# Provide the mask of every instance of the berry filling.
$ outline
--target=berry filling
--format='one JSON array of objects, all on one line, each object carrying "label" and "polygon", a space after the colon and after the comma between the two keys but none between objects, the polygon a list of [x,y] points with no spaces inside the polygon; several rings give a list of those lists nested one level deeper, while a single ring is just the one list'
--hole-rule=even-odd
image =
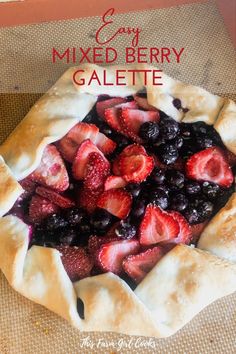
[{"label": "berry filling", "polygon": [[[18,199],[9,213],[19,217],[29,224],[31,232],[29,247],[36,245],[57,248],[60,252],[64,267],[72,281],[109,271],[117,274],[128,282],[134,288],[165,254],[178,243],[189,244],[196,244],[206,224],[225,204],[234,190],[234,178],[236,162],[236,156],[226,149],[214,128],[202,122],[190,123],[178,123],[148,103],[146,92],[140,92],[135,95],[124,98],[119,97],[99,96],[96,104],[82,122],[77,124],[59,141],[49,145],[45,148],[40,164],[35,171],[20,183],[25,191]],[[176,97],[172,104],[179,110],[188,111]]]}]

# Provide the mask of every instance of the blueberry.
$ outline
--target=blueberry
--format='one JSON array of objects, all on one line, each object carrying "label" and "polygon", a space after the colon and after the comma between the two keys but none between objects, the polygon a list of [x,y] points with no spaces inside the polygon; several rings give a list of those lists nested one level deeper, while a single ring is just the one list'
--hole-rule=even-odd
[{"label": "blueberry", "polygon": [[53,230],[66,227],[68,225],[68,221],[62,215],[58,214],[52,214],[46,219],[44,223],[47,230]]},{"label": "blueberry", "polygon": [[117,149],[119,152],[124,149],[124,148],[130,144],[131,144],[131,142],[128,138],[121,134],[117,133],[113,135],[113,139],[111,139],[117,143]]},{"label": "blueberry", "polygon": [[77,234],[75,230],[74,229],[70,229],[64,228],[66,229],[61,229],[59,232],[59,244],[64,245],[71,245],[74,239],[76,238]]},{"label": "blueberry", "polygon": [[204,201],[203,203],[198,206],[198,212],[200,216],[201,220],[201,222],[205,221],[206,220],[212,215],[213,210],[214,206],[213,208],[213,203],[212,203],[209,201]]},{"label": "blueberry", "polygon": [[95,231],[96,232],[100,232],[107,231],[109,227],[110,227],[113,220],[113,216],[108,212],[104,209],[96,209],[94,213],[92,215],[90,219],[90,223],[93,228]]},{"label": "blueberry", "polygon": [[137,231],[135,226],[130,224],[130,223],[125,220],[122,220],[119,225],[116,229],[115,232],[118,237],[120,237],[124,239],[131,239],[135,236]]},{"label": "blueberry", "polygon": [[86,211],[81,208],[74,208],[66,210],[64,215],[70,226],[77,226],[81,223],[83,219],[87,217],[87,215]]},{"label": "blueberry", "polygon": [[83,236],[87,236],[91,234],[92,232],[91,226],[88,218],[84,218],[81,222],[78,227],[78,232],[80,237],[80,233]]},{"label": "blueberry", "polygon": [[161,136],[166,140],[170,140],[175,138],[178,134],[180,130],[179,128],[179,124],[173,119],[169,117],[168,118],[162,119],[161,119],[159,124]]},{"label": "blueberry", "polygon": [[171,169],[166,172],[166,179],[168,184],[172,190],[176,190],[181,189],[184,187],[185,178],[184,174],[177,170]]},{"label": "blueberry", "polygon": [[194,134],[197,134],[206,135],[208,131],[209,126],[204,122],[203,121],[200,121],[190,124],[191,129]]},{"label": "blueberry", "polygon": [[169,202],[167,193],[162,189],[160,188],[158,188],[152,191],[150,196],[149,197],[149,203],[154,204],[162,208],[163,209],[167,209]]},{"label": "blueberry", "polygon": [[199,193],[200,193],[201,189],[201,187],[199,183],[195,181],[190,181],[186,182],[185,186],[185,190],[188,195],[195,195]]},{"label": "blueberry", "polygon": [[164,144],[166,145],[161,145],[158,149],[159,156],[162,162],[166,164],[167,165],[173,164],[178,158],[179,156],[178,151],[175,145],[171,144]]},{"label": "blueberry", "polygon": [[181,100],[177,98],[175,98],[172,102],[175,108],[179,110],[182,108]]},{"label": "blueberry", "polygon": [[130,213],[131,218],[135,220],[136,219],[138,219],[143,216],[144,212],[145,212],[146,204],[147,203],[143,202],[145,201],[140,199],[140,200],[135,201],[132,206],[131,215]]},{"label": "blueberry", "polygon": [[184,215],[187,220],[189,223],[190,224],[195,224],[199,223],[201,219],[199,214],[196,208],[190,207],[189,207],[184,211]]},{"label": "blueberry", "polygon": [[157,167],[155,167],[152,172],[149,178],[150,180],[159,185],[159,184],[163,184],[165,180],[165,172],[164,170]]},{"label": "blueberry", "polygon": [[133,183],[131,183],[127,185],[126,188],[126,189],[132,196],[133,197],[135,198],[139,196],[141,189],[141,185],[139,184]]},{"label": "blueberry", "polygon": [[175,195],[171,198],[170,209],[172,209],[181,212],[185,210],[188,206],[188,201],[187,197],[183,194],[181,193],[179,193]]},{"label": "blueberry", "polygon": [[215,200],[222,195],[222,191],[219,185],[216,184],[211,182],[204,182],[202,185],[202,190],[204,195],[206,195],[209,199],[210,200],[214,201]]},{"label": "blueberry", "polygon": [[197,137],[196,141],[199,148],[199,149],[203,150],[207,148],[211,147],[215,144],[213,144],[213,140],[208,137]]},{"label": "blueberry", "polygon": [[159,126],[157,123],[153,122],[146,122],[142,124],[139,131],[139,136],[146,142],[150,143],[154,143],[157,139],[159,135]]},{"label": "blueberry", "polygon": [[182,136],[186,138],[189,138],[192,134],[191,125],[188,123],[180,123],[180,131]]},{"label": "blueberry", "polygon": [[141,90],[136,93],[136,94],[138,97],[147,98],[147,94],[146,89],[142,90]]},{"label": "blueberry", "polygon": [[171,140],[171,144],[174,144],[177,148],[178,150],[181,149],[182,145],[183,147],[183,138],[181,136],[177,136],[175,139]]}]

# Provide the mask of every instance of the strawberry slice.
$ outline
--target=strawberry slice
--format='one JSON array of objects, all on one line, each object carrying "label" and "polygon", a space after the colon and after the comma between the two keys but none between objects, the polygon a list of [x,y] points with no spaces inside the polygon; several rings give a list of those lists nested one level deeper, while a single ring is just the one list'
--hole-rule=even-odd
[{"label": "strawberry slice", "polygon": [[190,226],[185,218],[178,212],[170,212],[170,215],[172,215],[175,221],[176,220],[178,222],[180,231],[179,232],[178,236],[170,241],[172,243],[176,243],[176,244],[180,243],[185,244],[189,244],[192,239],[192,231]]},{"label": "strawberry slice", "polygon": [[128,184],[126,182],[122,177],[118,176],[112,176],[112,175],[108,177],[107,178],[104,185],[104,189],[105,191],[111,189],[123,188],[124,187]]},{"label": "strawberry slice", "polygon": [[122,267],[122,263],[125,257],[132,254],[136,254],[139,250],[140,246],[138,240],[123,240],[121,241],[116,241],[105,244],[103,244],[98,252],[97,257],[97,263],[102,270],[106,272],[112,272],[116,274],[121,274],[123,269]]},{"label": "strawberry slice", "polygon": [[93,152],[89,154],[86,168],[86,172],[84,182],[84,187],[92,190],[96,190],[103,187],[105,181],[110,172],[110,164],[101,154],[96,152]]},{"label": "strawberry slice", "polygon": [[76,156],[73,162],[72,169],[73,175],[75,179],[80,180],[84,179],[86,174],[87,164],[88,164],[89,156],[92,152],[95,152],[101,155],[105,161],[109,164],[102,152],[88,139],[83,142],[80,146],[76,154]]},{"label": "strawberry slice", "polygon": [[36,193],[41,196],[41,197],[46,198],[53,203],[57,205],[62,208],[70,208],[74,206],[75,204],[72,200],[66,197],[61,195],[54,191],[45,187],[37,187],[36,189]]},{"label": "strawberry slice", "polygon": [[116,236],[104,236],[100,237],[95,235],[91,235],[88,240],[88,252],[93,255],[98,251],[103,244],[105,244],[116,241],[121,240]]},{"label": "strawberry slice", "polygon": [[36,183],[32,181],[29,177],[27,177],[19,182],[19,183],[22,187],[24,190],[23,195],[22,193],[18,199],[22,201],[23,200],[27,198],[28,198],[34,194],[36,187]]},{"label": "strawberry slice", "polygon": [[141,155],[133,155],[131,156],[125,156],[120,158],[119,165],[119,169],[122,176],[126,182],[130,182],[139,183],[144,181],[149,176],[152,171],[154,167],[154,161],[153,157],[149,156]]},{"label": "strawberry slice", "polygon": [[127,131],[127,127],[123,126],[122,125],[120,120],[121,118],[122,108],[131,108],[136,109],[137,107],[137,103],[136,105],[135,101],[130,101],[132,102],[128,102],[117,105],[111,108],[108,108],[105,110],[105,114],[104,118],[107,123],[111,128],[120,133],[126,136],[129,136]]},{"label": "strawberry slice", "polygon": [[36,195],[32,197],[29,207],[29,221],[32,223],[39,223],[44,219],[50,215],[58,212],[59,211],[59,207],[55,204],[50,201],[49,200],[37,195]]},{"label": "strawberry slice", "polygon": [[131,255],[125,258],[122,264],[125,271],[136,283],[140,283],[150,270],[156,265],[159,260],[163,257],[164,253],[161,247],[157,246],[151,249],[148,249],[145,251],[135,255]]},{"label": "strawberry slice", "polygon": [[46,146],[43,152],[40,164],[34,172],[28,177],[33,181],[48,187],[52,188],[59,191],[65,191],[69,186],[69,179],[67,171],[64,163],[61,157],[59,152],[55,146],[50,144]]},{"label": "strawberry slice", "polygon": [[211,147],[196,153],[189,158],[186,164],[186,171],[187,177],[200,181],[207,181],[215,183],[223,187],[228,187],[232,184],[234,179],[233,174],[229,165],[225,157],[223,152],[220,148],[216,147]]},{"label": "strawberry slice", "polygon": [[103,191],[103,187],[102,189],[93,190],[86,188],[83,186],[80,190],[79,192],[78,205],[83,208],[90,213],[91,213],[96,209],[97,205],[97,201],[99,197]]},{"label": "strawberry slice", "polygon": [[80,247],[72,246],[74,247],[68,246],[61,246],[57,247],[58,250],[61,254],[61,259],[65,269],[69,277],[72,281],[76,281],[78,280],[89,276],[93,266],[93,262],[91,257],[87,254],[84,248]]},{"label": "strawberry slice", "polygon": [[125,218],[129,214],[131,207],[132,202],[132,198],[130,194],[124,190],[122,189],[109,189],[111,190],[104,191],[99,198],[97,202],[97,206],[106,210],[113,215],[121,219]]},{"label": "strawberry slice", "polygon": [[64,158],[66,160],[72,163],[74,159],[79,146],[84,140],[89,139],[92,141],[95,141],[99,132],[99,130],[97,126],[93,124],[83,123],[77,123],[58,143],[58,147]]},{"label": "strawberry slice", "polygon": [[145,149],[142,145],[134,144],[128,146],[117,156],[118,157],[114,160],[112,168],[114,174],[119,176],[121,175],[120,170],[120,159],[123,157],[137,155],[143,155],[148,156]]},{"label": "strawberry slice", "polygon": [[160,118],[159,113],[158,111],[144,111],[136,109],[132,109],[124,108],[123,107],[122,112],[120,117],[121,125],[126,131],[127,132],[129,137],[135,141],[141,144],[142,140],[138,135],[141,125],[146,122],[158,122]]},{"label": "strawberry slice", "polygon": [[158,206],[152,205],[151,204],[147,206],[142,222],[141,222],[139,231],[140,235],[140,241],[141,245],[151,245],[160,242],[174,239],[178,236],[180,229],[179,224],[173,217],[173,216],[159,208]]},{"label": "strawberry slice", "polygon": [[226,158],[230,166],[232,167],[236,166],[236,155],[232,152],[228,150],[225,151]]},{"label": "strawberry slice", "polygon": [[136,103],[137,103],[140,108],[148,111],[157,111],[157,108],[156,108],[148,103],[148,102],[147,98],[138,96],[139,95],[134,95],[134,99]]},{"label": "strawberry slice", "polygon": [[95,145],[106,155],[112,153],[115,149],[117,145],[115,142],[107,137],[102,133],[99,132],[94,142]]},{"label": "strawberry slice", "polygon": [[209,220],[206,220],[206,221],[202,223],[196,224],[190,226],[192,234],[192,242],[195,243],[198,241]]},{"label": "strawberry slice", "polygon": [[109,108],[113,107],[126,102],[125,98],[117,97],[113,98],[111,98],[106,100],[100,101],[96,103],[96,107],[97,113],[101,118],[105,119],[105,110]]}]

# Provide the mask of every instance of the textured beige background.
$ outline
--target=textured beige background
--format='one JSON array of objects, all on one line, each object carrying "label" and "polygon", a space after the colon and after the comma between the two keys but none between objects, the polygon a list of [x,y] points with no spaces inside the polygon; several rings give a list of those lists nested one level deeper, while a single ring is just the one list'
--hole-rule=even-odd
[{"label": "textured beige background", "polygon": [[[143,347],[145,338],[140,338],[138,343],[135,338],[109,333],[80,333],[54,314],[22,297],[11,289],[2,275],[0,275],[0,354],[63,353],[67,354],[84,353],[172,353],[180,354],[185,353],[236,353],[236,294],[211,305],[174,336],[167,339],[159,340],[154,339]],[[116,17],[120,24],[138,26],[143,28],[140,46],[173,46],[186,48],[186,56],[180,65],[167,64],[164,69],[173,76],[191,83],[201,85],[215,93],[220,93],[233,97],[235,92],[236,76],[235,72],[236,68],[235,53],[214,3],[210,2],[206,4],[188,5],[174,8],[120,15]],[[86,47],[94,44],[94,32],[100,22],[99,18],[90,18],[14,28],[0,29],[0,70],[1,74],[0,81],[0,143],[22,118],[42,92],[47,89],[66,68],[67,64],[50,65],[50,47],[55,46],[78,46],[82,43]],[[94,348],[82,347],[83,341],[88,336]],[[120,39],[114,44],[118,49],[124,47],[125,39]],[[111,346],[106,349],[98,345],[102,342]],[[131,349],[124,347],[129,345],[131,339]],[[124,345],[119,351],[119,343]]]}]

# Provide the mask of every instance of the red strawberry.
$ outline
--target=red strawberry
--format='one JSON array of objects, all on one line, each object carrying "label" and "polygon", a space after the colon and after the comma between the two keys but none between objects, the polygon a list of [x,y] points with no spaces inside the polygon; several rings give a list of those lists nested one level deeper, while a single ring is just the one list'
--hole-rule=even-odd
[{"label": "red strawberry", "polygon": [[176,244],[180,243],[185,244],[189,244],[192,238],[192,233],[191,228],[187,221],[180,213],[176,212],[170,212],[170,215],[172,215],[174,219],[178,222],[180,231],[179,232],[178,236],[175,238],[170,240],[171,243],[176,243]]},{"label": "red strawberry", "polygon": [[103,187],[106,177],[109,175],[110,171],[110,165],[108,161],[99,153],[95,152],[93,152],[89,154],[88,158],[88,162],[86,168],[86,172],[84,182],[84,187],[92,190],[96,190],[102,187]]},{"label": "red strawberry", "polygon": [[120,171],[120,159],[125,156],[139,155],[141,155],[139,154],[148,156],[145,149],[142,145],[134,144],[128,146],[121,152],[120,156],[119,154],[115,160],[114,160],[112,169],[114,174],[119,176],[121,174]]},{"label": "red strawberry", "polygon": [[130,182],[139,183],[144,181],[149,176],[152,171],[154,167],[154,161],[152,157],[151,156],[139,155],[133,155],[131,156],[121,157],[120,160],[119,165],[119,169],[122,176],[126,182]]},{"label": "red strawberry", "polygon": [[226,159],[222,150],[217,147],[211,147],[196,153],[189,158],[186,164],[186,171],[187,177],[200,181],[207,181],[212,182],[218,184],[223,187],[228,187],[232,184],[234,179],[233,174],[229,165]]},{"label": "red strawberry", "polygon": [[106,179],[104,187],[105,191],[110,189],[114,189],[121,188],[125,187],[127,183],[126,182],[122,177],[118,176],[110,176]]},{"label": "red strawberry", "polygon": [[148,111],[157,111],[157,108],[156,108],[148,103],[148,102],[147,98],[138,96],[139,95],[134,95],[134,99],[140,108],[141,108]]},{"label": "red strawberry", "polygon": [[58,143],[58,147],[61,152],[63,157],[69,162],[73,162],[74,159],[78,148],[81,143],[86,139],[95,140],[99,132],[99,129],[93,124],[81,123],[77,123]]},{"label": "red strawberry", "polygon": [[113,215],[121,219],[125,218],[129,214],[131,207],[132,202],[132,198],[129,193],[122,189],[109,189],[111,190],[104,191],[99,198],[97,202],[97,206],[106,210]]},{"label": "red strawberry", "polygon": [[205,222],[193,225],[190,226],[192,234],[192,242],[195,243],[199,240],[200,237],[208,222],[208,220],[206,221]]},{"label": "red strawberry", "polygon": [[236,155],[232,152],[228,150],[223,151],[225,152],[226,158],[230,166],[232,167],[236,166]]},{"label": "red strawberry", "polygon": [[36,193],[41,196],[48,199],[48,200],[62,208],[70,208],[74,206],[75,204],[72,200],[64,196],[63,196],[52,190],[44,187],[37,187],[36,189]]},{"label": "red strawberry", "polygon": [[114,235],[115,236],[104,236],[100,237],[95,235],[91,235],[88,240],[88,252],[91,254],[95,254],[103,244],[105,244],[119,240],[118,239],[118,237]]},{"label": "red strawberry", "polygon": [[92,190],[84,187],[84,186],[80,189],[79,194],[78,203],[80,207],[84,208],[86,210],[90,213],[92,213],[95,209],[97,206],[97,201],[99,197],[103,191],[103,187],[102,189]]},{"label": "red strawberry", "polygon": [[123,240],[121,241],[116,241],[105,244],[103,244],[98,252],[97,257],[97,262],[101,269],[106,272],[112,272],[116,274],[120,274],[122,271],[122,263],[125,257],[131,254],[136,254],[138,251],[140,246],[138,241],[136,240]]},{"label": "red strawberry", "polygon": [[106,155],[112,153],[115,149],[117,144],[112,140],[107,137],[102,133],[99,132],[94,142],[95,145]]},{"label": "red strawberry", "polygon": [[100,101],[96,103],[96,107],[97,113],[101,118],[105,119],[105,110],[107,109],[115,106],[126,102],[125,98],[117,97],[115,98],[111,98],[106,100]]},{"label": "red strawberry", "polygon": [[29,177],[32,181],[38,182],[43,185],[54,189],[60,191],[66,190],[69,186],[69,179],[67,171],[64,163],[57,149],[54,145],[47,145],[44,150],[41,160],[40,164],[37,168]]},{"label": "red strawberry", "polygon": [[124,259],[123,264],[122,264],[125,271],[136,283],[140,283],[142,280],[146,275],[156,264],[163,256],[164,254],[162,248],[158,246],[155,247],[151,249],[148,249],[145,251],[135,255],[131,255]]},{"label": "red strawberry", "polygon": [[93,262],[91,258],[86,252],[84,248],[73,246],[75,247],[67,246],[60,246],[56,248],[60,251],[61,255],[61,259],[65,269],[69,277],[72,281],[76,281],[78,280],[89,276],[93,266]]},{"label": "red strawberry", "polygon": [[78,180],[81,180],[85,178],[89,155],[93,152],[99,153],[104,159],[106,161],[107,161],[102,152],[88,139],[83,142],[80,146],[76,154],[76,156],[73,162],[72,170],[74,178]]},{"label": "red strawberry", "polygon": [[24,193],[18,198],[21,200],[22,200],[31,196],[34,194],[36,188],[36,184],[28,177],[19,182],[19,183],[22,187],[24,189]]},{"label": "red strawberry", "polygon": [[158,122],[160,118],[158,110],[157,112],[153,111],[144,111],[136,109],[134,109],[122,108],[122,113],[120,117],[121,124],[124,130],[125,128],[128,133],[128,136],[138,143],[142,142],[142,139],[138,136],[140,128],[143,123],[151,121],[152,122]]},{"label": "red strawberry", "polygon": [[111,108],[106,109],[105,112],[105,116],[104,118],[109,126],[116,131],[121,133],[124,135],[128,136],[127,129],[127,127],[122,126],[120,119],[121,119],[122,108],[133,108],[133,109],[137,108],[135,101],[130,101],[132,102],[128,102],[117,105]]},{"label": "red strawberry", "polygon": [[149,245],[164,241],[171,240],[177,237],[179,233],[180,229],[178,222],[173,218],[173,216],[159,208],[158,206],[152,205],[148,205],[146,209],[145,214],[141,223],[139,231],[140,235],[140,241],[141,245]]},{"label": "red strawberry", "polygon": [[29,207],[29,221],[33,223],[39,223],[44,219],[50,215],[58,212],[59,211],[59,207],[58,206],[47,199],[41,197],[41,196],[36,195],[32,197]]}]

